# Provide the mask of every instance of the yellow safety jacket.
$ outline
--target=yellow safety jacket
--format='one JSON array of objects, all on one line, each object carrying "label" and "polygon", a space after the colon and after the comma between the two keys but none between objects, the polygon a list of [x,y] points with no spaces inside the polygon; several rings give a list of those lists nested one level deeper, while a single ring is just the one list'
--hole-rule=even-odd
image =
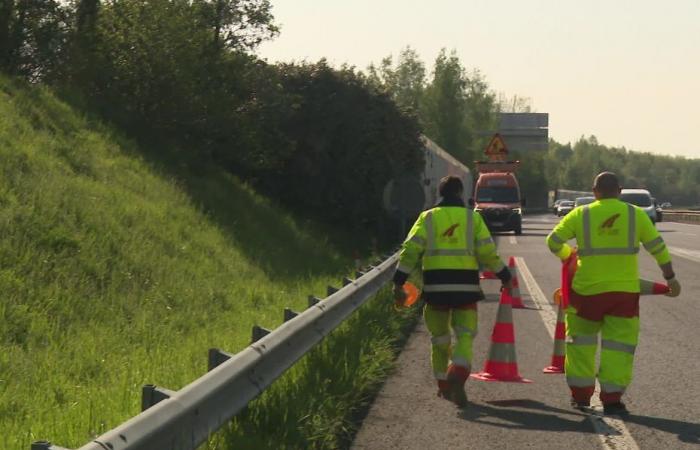
[{"label": "yellow safety jacket", "polygon": [[616,199],[603,199],[576,208],[562,219],[549,235],[546,240],[549,249],[563,260],[569,257],[573,249],[565,242],[575,237],[577,242],[578,265],[572,286],[575,292],[582,295],[593,295],[605,292],[640,292],[637,254],[640,242],[660,265],[670,262],[670,255],[662,238],[649,218],[642,209]]},{"label": "yellow safety jacket", "polygon": [[430,304],[456,306],[477,301],[484,298],[479,285],[479,269],[480,265],[488,268],[506,282],[510,278],[510,273],[498,256],[495,243],[481,216],[468,208],[459,200],[445,200],[436,207],[423,212],[415,222],[402,246],[399,263],[394,278],[395,283],[401,285],[405,282],[413,268],[421,261],[423,273],[423,299]]}]

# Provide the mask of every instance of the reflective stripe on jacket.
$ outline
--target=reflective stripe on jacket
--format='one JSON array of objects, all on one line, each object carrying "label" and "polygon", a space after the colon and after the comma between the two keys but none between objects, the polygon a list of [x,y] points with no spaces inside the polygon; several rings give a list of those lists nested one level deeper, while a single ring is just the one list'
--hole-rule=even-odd
[{"label": "reflective stripe on jacket", "polygon": [[607,292],[639,292],[639,279],[637,255],[641,243],[660,265],[670,261],[670,255],[662,238],[645,212],[639,208],[616,199],[603,199],[575,209],[563,218],[546,239],[549,249],[563,260],[569,257],[572,250],[567,241],[576,237],[578,249],[578,267],[573,280],[573,290],[582,295],[591,295]]},{"label": "reflective stripe on jacket", "polygon": [[479,283],[479,266],[484,266],[496,273],[506,274],[507,270],[497,253],[495,244],[481,216],[470,209],[452,204],[447,205],[443,204],[422,213],[415,222],[402,246],[399,263],[394,279],[395,283],[402,284],[413,269],[421,262],[423,273],[423,297],[428,303],[456,305],[473,302],[483,298]]}]

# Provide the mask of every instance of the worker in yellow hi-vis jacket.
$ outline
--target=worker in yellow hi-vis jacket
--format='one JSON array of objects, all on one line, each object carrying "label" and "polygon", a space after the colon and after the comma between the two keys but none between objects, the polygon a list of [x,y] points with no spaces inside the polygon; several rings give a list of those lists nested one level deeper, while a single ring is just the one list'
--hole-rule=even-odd
[{"label": "worker in yellow hi-vis jacket", "polygon": [[[394,276],[394,294],[397,300],[402,300],[404,293],[402,287],[413,268],[422,262],[423,276],[423,287],[422,294],[425,301],[424,318],[432,340],[431,363],[438,386],[438,395],[464,407],[467,401],[464,385],[471,371],[472,343],[477,331],[477,311],[476,302],[484,298],[479,283],[479,266],[484,266],[495,273],[506,287],[510,287],[511,273],[498,256],[495,244],[481,216],[465,206],[462,199],[463,185],[459,177],[449,176],[441,180],[438,190],[443,200],[435,207],[423,212],[410,230],[401,250],[399,263]],[[456,342],[452,346],[452,331],[456,336]]]},{"label": "worker in yellow hi-vis jacket", "polygon": [[628,414],[627,410],[621,398],[632,378],[634,354],[639,335],[639,276],[637,256],[640,242],[656,260],[670,288],[669,296],[679,296],[680,284],[675,278],[669,253],[662,238],[645,212],[639,208],[618,199],[621,190],[616,174],[604,171],[595,178],[593,189],[597,201],[573,210],[556,226],[546,239],[549,249],[564,261],[572,254],[572,248],[565,242],[576,237],[577,245],[578,266],[573,280],[569,306],[566,311],[566,325],[567,333],[565,372],[572,396],[572,407],[587,408],[594,392],[596,375],[595,358],[598,342],[598,333],[601,332],[601,353],[598,379],[601,388],[600,397],[605,414]]}]

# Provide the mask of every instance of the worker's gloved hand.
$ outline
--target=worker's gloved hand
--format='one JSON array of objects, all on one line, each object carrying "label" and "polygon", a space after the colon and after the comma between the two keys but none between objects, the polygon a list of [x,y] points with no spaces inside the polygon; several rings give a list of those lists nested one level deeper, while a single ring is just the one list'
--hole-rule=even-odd
[{"label": "worker's gloved hand", "polygon": [[677,279],[675,277],[668,280],[667,279],[667,284],[669,288],[669,292],[665,294],[666,296],[671,297],[678,297],[681,291],[681,286]]},{"label": "worker's gloved hand", "polygon": [[403,286],[401,285],[394,284],[393,290],[393,294],[395,302],[395,303],[400,304],[406,299],[407,295],[403,288]]}]

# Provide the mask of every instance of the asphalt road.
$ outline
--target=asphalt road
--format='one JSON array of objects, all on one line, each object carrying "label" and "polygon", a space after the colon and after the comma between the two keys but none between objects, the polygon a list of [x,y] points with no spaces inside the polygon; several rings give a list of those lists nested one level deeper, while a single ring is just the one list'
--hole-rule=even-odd
[{"label": "asphalt road", "polygon": [[[520,265],[520,283],[523,300],[528,308],[513,310],[518,365],[521,375],[532,380],[532,384],[494,383],[469,380],[467,386],[470,404],[461,410],[436,396],[437,389],[429,365],[429,336],[423,325],[419,325],[399,357],[396,370],[382,388],[355,438],[352,449],[563,449],[681,449],[700,448],[700,311],[700,226],[674,223],[660,223],[658,227],[671,251],[675,270],[683,289],[681,296],[675,299],[662,296],[642,297],[641,316],[642,329],[636,355],[634,380],[625,397],[631,415],[623,421],[580,413],[569,406],[569,393],[563,375],[546,375],[541,372],[551,359],[554,310],[551,304],[551,294],[559,284],[560,264],[547,250],[543,240],[559,219],[551,215],[526,217],[523,235],[517,237],[507,234],[497,236],[498,247],[504,259],[515,255]],[[480,370],[486,358],[498,301],[498,281],[483,281],[487,299],[480,303],[479,333],[474,344],[474,369]],[[643,278],[663,280],[654,260],[642,250],[640,254],[640,271]]]}]

